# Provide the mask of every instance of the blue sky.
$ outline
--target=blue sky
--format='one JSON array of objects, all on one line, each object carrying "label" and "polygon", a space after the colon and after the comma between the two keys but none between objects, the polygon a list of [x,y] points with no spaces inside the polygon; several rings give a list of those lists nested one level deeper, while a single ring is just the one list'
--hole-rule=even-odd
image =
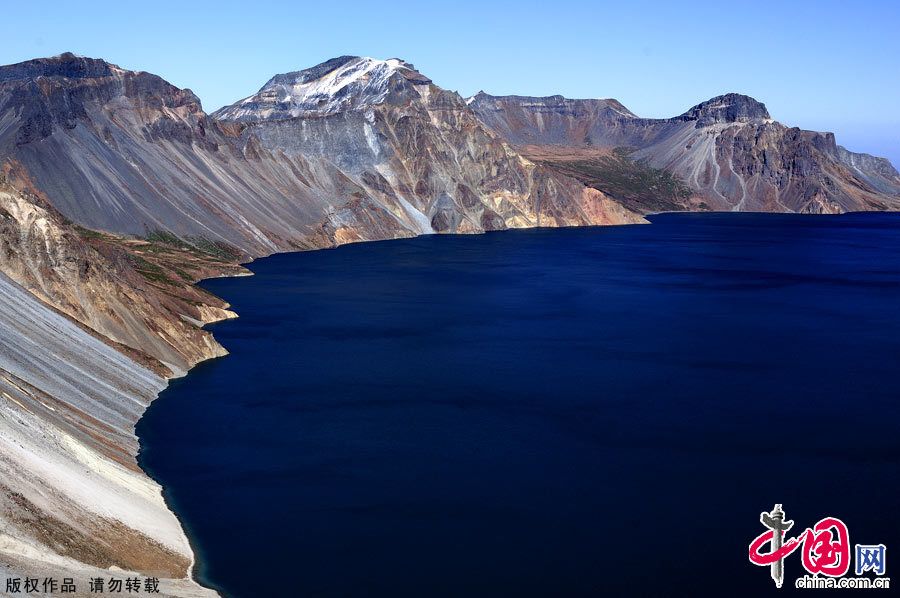
[{"label": "blue sky", "polygon": [[273,74],[303,68],[342,54],[405,58],[443,87],[468,95],[482,89],[494,94],[563,95],[571,97],[615,97],[641,116],[656,117],[672,116],[707,98],[729,91],[747,93],[766,103],[775,118],[789,125],[837,132],[839,142],[851,149],[885,155],[900,167],[900,4],[897,0],[744,2],[603,2],[576,0],[498,2],[459,0],[452,2],[295,2],[264,0],[213,3],[201,1],[43,3],[15,0],[5,3],[0,29],[0,64],[68,51],[105,58],[124,67],[155,72],[178,86],[193,88],[209,111],[253,93]]}]

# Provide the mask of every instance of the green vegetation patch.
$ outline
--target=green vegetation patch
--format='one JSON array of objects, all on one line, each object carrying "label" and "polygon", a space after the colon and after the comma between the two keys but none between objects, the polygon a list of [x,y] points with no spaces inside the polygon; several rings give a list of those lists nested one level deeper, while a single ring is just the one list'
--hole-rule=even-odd
[{"label": "green vegetation patch", "polygon": [[167,246],[180,249],[189,250],[193,249],[193,247],[185,241],[176,235],[168,231],[162,230],[154,230],[147,234],[145,239],[152,244]]},{"label": "green vegetation patch", "polygon": [[224,242],[210,240],[203,237],[180,237],[171,232],[163,230],[155,230],[148,233],[144,238],[149,244],[145,249],[155,253],[161,253],[172,249],[176,249],[189,252],[199,257],[212,258],[219,261],[232,263],[241,258],[242,254],[240,250]]},{"label": "green vegetation patch", "polygon": [[200,237],[190,238],[190,242],[196,249],[205,254],[226,262],[233,263],[240,259],[242,255],[241,251],[232,245],[219,241],[212,241],[208,239]]},{"label": "green vegetation patch", "polygon": [[166,275],[166,271],[160,266],[153,263],[134,253],[128,253],[127,258],[132,267],[140,274],[148,280],[170,286],[176,284]]},{"label": "green vegetation patch", "polygon": [[643,159],[637,160],[630,157],[632,151],[628,148],[616,148],[610,155],[581,160],[553,162],[547,165],[579,180],[584,184],[599,190],[616,199],[632,210],[643,213],[663,211],[677,211],[686,209],[685,203],[693,194],[693,190],[677,176],[667,170],[652,167]]},{"label": "green vegetation patch", "polygon": [[104,233],[73,224],[74,230],[81,238],[86,239],[105,239],[109,236]]}]

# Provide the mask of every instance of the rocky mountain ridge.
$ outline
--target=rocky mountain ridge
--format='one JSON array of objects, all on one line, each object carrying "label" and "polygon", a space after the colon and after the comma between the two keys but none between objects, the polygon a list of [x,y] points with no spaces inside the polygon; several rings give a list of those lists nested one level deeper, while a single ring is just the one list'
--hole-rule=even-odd
[{"label": "rocky mountain ridge", "polygon": [[215,120],[247,121],[295,118],[301,116],[322,116],[387,102],[398,103],[410,90],[405,81],[417,85],[430,85],[432,81],[415,70],[414,66],[399,59],[380,60],[350,56],[342,56],[304,70],[274,76],[257,93],[231,106],[223,107],[211,115]]},{"label": "rocky mountain ridge", "polygon": [[358,186],[351,194],[356,200],[344,205],[327,226],[330,233],[346,238],[358,233],[346,225],[363,218],[369,226],[396,227],[414,234],[438,232],[476,232],[522,226],[596,224],[639,221],[639,217],[566,177],[560,177],[517,156],[507,145],[484,129],[458,93],[444,91],[405,62],[395,59],[383,61],[360,57],[342,57],[303,71],[274,77],[257,94],[214,113],[217,122],[241,125],[239,142],[242,148],[259,148],[267,152],[336,166],[347,181]]},{"label": "rocky mountain ridge", "polygon": [[[436,230],[464,232],[523,226],[637,221],[639,217],[626,213],[595,191],[521,159],[479,123],[458,96],[435,86],[403,62],[344,57],[297,73],[276,76],[252,99],[220,111],[218,120],[206,115],[192,91],[179,89],[151,74],[129,71],[69,54],[0,68],[0,154],[15,185],[30,184],[43,191],[66,218],[90,229],[142,236],[165,230],[183,239],[232,245],[249,257],[278,251],[328,246],[348,240],[391,238]],[[289,98],[290,108],[279,104],[278,93]]]},{"label": "rocky mountain ridge", "polygon": [[603,156],[615,149],[627,149],[632,160],[674,175],[694,191],[692,197],[672,202],[671,208],[829,213],[863,210],[891,210],[900,207],[900,175],[886,159],[848,151],[836,143],[834,135],[791,128],[774,121],[763,103],[747,96],[731,92],[699,104],[671,119],[643,119],[624,109],[609,109],[619,103],[612,100],[568,100],[555,95],[547,98],[497,97],[481,93],[468,100],[481,121],[516,147],[532,146],[526,155],[541,156],[550,145],[595,150],[593,156],[582,155],[578,161],[538,160],[602,190],[609,188],[596,174],[603,171]]}]

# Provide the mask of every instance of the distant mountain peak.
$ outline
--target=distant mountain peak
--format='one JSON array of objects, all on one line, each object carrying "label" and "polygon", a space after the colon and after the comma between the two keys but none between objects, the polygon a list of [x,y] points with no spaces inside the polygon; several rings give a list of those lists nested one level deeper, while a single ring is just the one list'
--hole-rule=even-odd
[{"label": "distant mountain peak", "polygon": [[11,81],[31,79],[39,77],[63,77],[72,79],[93,78],[111,75],[122,69],[101,59],[83,57],[70,52],[66,52],[52,57],[34,59],[10,65],[0,66],[0,83]]},{"label": "distant mountain peak", "polygon": [[414,65],[397,58],[382,60],[368,57],[350,56],[340,56],[306,69],[277,75],[271,78],[256,94],[218,111],[213,115],[218,119],[243,121],[288,118],[309,115],[324,115],[382,103],[393,93],[400,91],[404,84],[419,85],[431,84],[431,80],[415,70]]},{"label": "distant mountain peak", "polygon": [[540,108],[550,111],[557,110],[561,108],[607,110],[617,116],[627,118],[635,118],[637,117],[620,102],[614,98],[571,99],[559,94],[548,96],[524,96],[518,95],[496,96],[480,91],[474,95],[466,99],[466,103],[477,110],[503,109],[513,105],[523,108]]},{"label": "distant mountain peak", "polygon": [[397,72],[414,73],[425,82],[431,83],[430,79],[425,78],[417,72],[412,64],[398,58],[393,58],[382,60],[369,57],[353,56],[347,55],[334,58],[309,68],[298,71],[276,75],[266,83],[260,91],[275,85],[300,85],[313,82],[317,80],[329,79],[329,83],[339,86],[346,84],[361,75],[366,75],[377,71],[381,74]]},{"label": "distant mountain peak", "polygon": [[749,96],[737,93],[727,93],[701,103],[693,107],[679,117],[680,120],[697,120],[700,127],[715,123],[747,122],[757,120],[770,120],[771,118],[765,104]]},{"label": "distant mountain peak", "polygon": [[308,82],[322,77],[352,61],[360,60],[362,57],[349,55],[346,55],[330,59],[312,67],[287,73],[275,75],[259,90],[261,91],[273,85],[296,84]]}]

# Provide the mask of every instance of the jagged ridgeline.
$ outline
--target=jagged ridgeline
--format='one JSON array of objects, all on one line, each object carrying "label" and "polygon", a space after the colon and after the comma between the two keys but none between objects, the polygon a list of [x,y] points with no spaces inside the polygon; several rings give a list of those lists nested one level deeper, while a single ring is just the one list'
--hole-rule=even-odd
[{"label": "jagged ridgeline", "polygon": [[343,57],[306,70],[275,76],[256,94],[208,117],[193,92],[176,88],[155,75],[125,70],[105,62],[68,55],[5,67],[0,74],[0,110],[15,117],[0,121],[0,153],[15,182],[38,189],[63,215],[86,228],[140,236],[149,231],[167,231],[182,238],[232,245],[252,256],[275,251],[326,246],[347,241],[401,237],[430,232],[473,232],[511,227],[599,224],[638,221],[639,217],[578,182],[523,159],[485,128],[458,94],[442,90],[404,61]]},{"label": "jagged ridgeline", "polygon": [[[650,212],[662,209],[700,209],[822,213],[868,210],[894,210],[900,206],[900,175],[886,159],[848,151],[837,144],[834,135],[791,128],[773,120],[763,104],[747,96],[731,93],[706,101],[669,120],[639,118],[615,100],[572,100],[557,96],[539,98],[516,96],[496,97],[481,93],[467,100],[481,121],[525,154],[602,190],[640,212]],[[621,148],[629,148],[626,160]]]}]

